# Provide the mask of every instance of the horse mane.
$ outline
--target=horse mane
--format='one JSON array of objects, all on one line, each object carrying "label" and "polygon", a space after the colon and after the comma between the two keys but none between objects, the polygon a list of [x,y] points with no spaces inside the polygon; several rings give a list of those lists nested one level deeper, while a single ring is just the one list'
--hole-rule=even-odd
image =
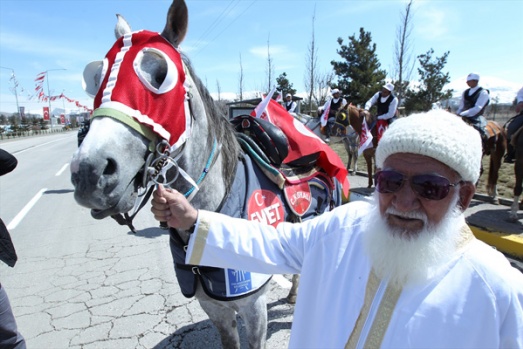
[{"label": "horse mane", "polygon": [[208,137],[206,145],[207,149],[212,149],[214,140],[219,140],[222,146],[221,153],[223,160],[222,175],[226,184],[226,191],[229,192],[231,186],[235,175],[235,168],[240,152],[240,145],[236,138],[235,131],[225,115],[218,106],[201,80],[195,73],[188,57],[182,54],[182,58],[189,72],[195,83],[197,89],[203,101],[206,114],[208,118],[209,131],[212,136]]}]

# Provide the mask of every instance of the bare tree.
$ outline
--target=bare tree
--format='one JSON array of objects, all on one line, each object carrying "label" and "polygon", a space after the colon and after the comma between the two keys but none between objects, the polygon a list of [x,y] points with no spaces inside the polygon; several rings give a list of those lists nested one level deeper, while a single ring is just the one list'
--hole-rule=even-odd
[{"label": "bare tree", "polygon": [[313,92],[313,97],[318,107],[323,106],[325,103],[331,87],[331,83],[334,78],[334,72],[328,71],[322,74],[316,74],[315,83],[315,89]]},{"label": "bare tree", "polygon": [[397,96],[400,103],[404,97],[410,81],[415,64],[412,54],[411,36],[412,28],[412,8],[413,0],[410,0],[406,6],[404,12],[400,14],[401,21],[397,28],[395,45],[394,50],[394,57],[392,73],[392,77],[394,81]]},{"label": "bare tree", "polygon": [[241,52],[239,56],[240,60],[240,64],[239,83],[239,92],[238,96],[240,102],[241,101],[243,100],[244,80],[244,77],[242,61]]},{"label": "bare tree", "polygon": [[306,60],[306,74],[304,78],[304,83],[305,89],[308,94],[309,107],[309,111],[312,112],[313,106],[313,99],[317,77],[316,69],[317,65],[317,52],[318,50],[316,46],[315,35],[315,16],[316,8],[315,6],[312,18],[312,29],[311,40],[309,44],[308,49]]},{"label": "bare tree", "polygon": [[270,54],[270,33],[267,42],[267,79],[268,77],[267,86],[267,92],[271,91],[271,84],[273,80],[272,75],[273,77],[274,68],[274,64]]}]

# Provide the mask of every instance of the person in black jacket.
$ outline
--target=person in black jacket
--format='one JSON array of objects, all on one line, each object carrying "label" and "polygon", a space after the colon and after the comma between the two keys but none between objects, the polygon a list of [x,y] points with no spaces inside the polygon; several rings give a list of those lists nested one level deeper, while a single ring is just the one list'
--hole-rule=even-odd
[{"label": "person in black jacket", "polygon": [[[5,290],[0,283],[0,348],[5,349],[11,348],[16,349],[25,349],[26,345],[23,337],[18,331],[17,326],[11,306]],[[0,260],[13,268],[17,260],[16,252],[9,233],[3,221],[0,218]],[[0,149],[0,176],[10,172],[16,168],[18,162],[16,158],[5,150]]]},{"label": "person in black jacket", "polygon": [[489,90],[483,88],[479,86],[480,75],[476,73],[470,73],[467,77],[467,85],[470,87],[464,91],[461,98],[459,107],[456,114],[462,117],[464,121],[472,125],[480,133],[484,146],[489,138],[486,130],[487,120],[483,114],[490,101]]}]

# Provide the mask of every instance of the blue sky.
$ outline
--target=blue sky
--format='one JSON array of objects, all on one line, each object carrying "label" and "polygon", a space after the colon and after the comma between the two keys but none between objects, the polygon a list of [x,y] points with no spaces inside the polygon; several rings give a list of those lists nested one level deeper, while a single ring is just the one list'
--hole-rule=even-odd
[{"label": "blue sky", "polygon": [[[219,84],[222,98],[233,98],[239,91],[240,54],[244,73],[244,91],[258,91],[266,87],[267,45],[268,40],[276,77],[284,72],[298,93],[303,92],[307,51],[311,38],[314,9],[316,14],[315,34],[318,51],[318,71],[325,72],[331,70],[331,60],[342,60],[337,53],[339,36],[347,45],[349,36],[358,35],[360,26],[371,33],[383,69],[391,72],[396,31],[407,2],[396,0],[335,1],[279,0],[187,0],[189,11],[189,31],[181,48],[190,58],[198,76],[202,79],[212,93],[216,93]],[[19,84],[17,89],[19,104],[30,110],[39,110],[49,104],[27,99],[34,92],[36,75],[42,71],[56,69],[48,73],[51,95],[63,94],[85,105],[92,106],[92,100],[82,91],[81,78],[84,66],[92,60],[102,60],[114,41],[113,29],[116,21],[115,13],[121,13],[128,21],[134,30],[143,29],[162,31],[171,1],[157,0],[54,0],[0,0],[0,66],[10,69],[0,69],[0,112],[15,112],[16,106],[13,85],[9,79],[13,69]],[[414,0],[412,43],[414,57],[433,48],[437,57],[451,51],[444,71],[449,72],[455,86],[466,88],[464,77],[474,70],[484,78],[491,77],[515,86],[523,86],[523,30],[520,23],[523,10],[523,0],[434,0],[428,1]],[[54,101],[51,108],[76,108],[71,103]]]}]

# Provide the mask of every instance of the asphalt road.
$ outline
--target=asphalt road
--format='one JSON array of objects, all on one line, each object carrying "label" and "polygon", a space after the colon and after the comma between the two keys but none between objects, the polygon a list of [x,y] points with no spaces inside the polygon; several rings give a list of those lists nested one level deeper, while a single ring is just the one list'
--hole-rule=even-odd
[{"label": "asphalt road", "polygon": [[[0,215],[11,233],[19,259],[15,267],[11,268],[0,262],[0,280],[10,299],[21,332],[26,339],[28,348],[219,348],[218,334],[195,299],[186,299],[181,293],[175,278],[166,232],[160,228],[146,207],[136,218],[137,234],[131,234],[128,228],[117,225],[112,219],[96,220],[91,218],[89,210],[78,205],[74,200],[68,164],[76,147],[76,131],[0,142],[0,146],[17,157],[19,164],[14,171],[0,178]],[[287,295],[285,279],[280,284],[272,280],[269,301],[269,329],[268,348],[286,348],[292,321],[293,307],[281,300]]]},{"label": "asphalt road", "polygon": [[[20,260],[13,269],[0,262],[0,281],[8,293],[21,333],[26,337],[28,348],[182,348],[211,349],[220,347],[217,333],[196,300],[183,297],[175,279],[166,232],[158,228],[147,207],[135,218],[136,234],[108,219],[97,221],[91,217],[88,209],[78,206],[74,200],[68,164],[76,147],[76,131],[0,142],[0,147],[15,155],[20,163],[14,171],[0,178],[0,216],[9,227]],[[275,278],[271,283],[268,304],[269,323],[267,348],[287,348],[294,309],[283,300],[289,291],[286,279]],[[351,177],[352,187],[358,186],[359,178]],[[244,339],[241,347],[248,347]]]}]

